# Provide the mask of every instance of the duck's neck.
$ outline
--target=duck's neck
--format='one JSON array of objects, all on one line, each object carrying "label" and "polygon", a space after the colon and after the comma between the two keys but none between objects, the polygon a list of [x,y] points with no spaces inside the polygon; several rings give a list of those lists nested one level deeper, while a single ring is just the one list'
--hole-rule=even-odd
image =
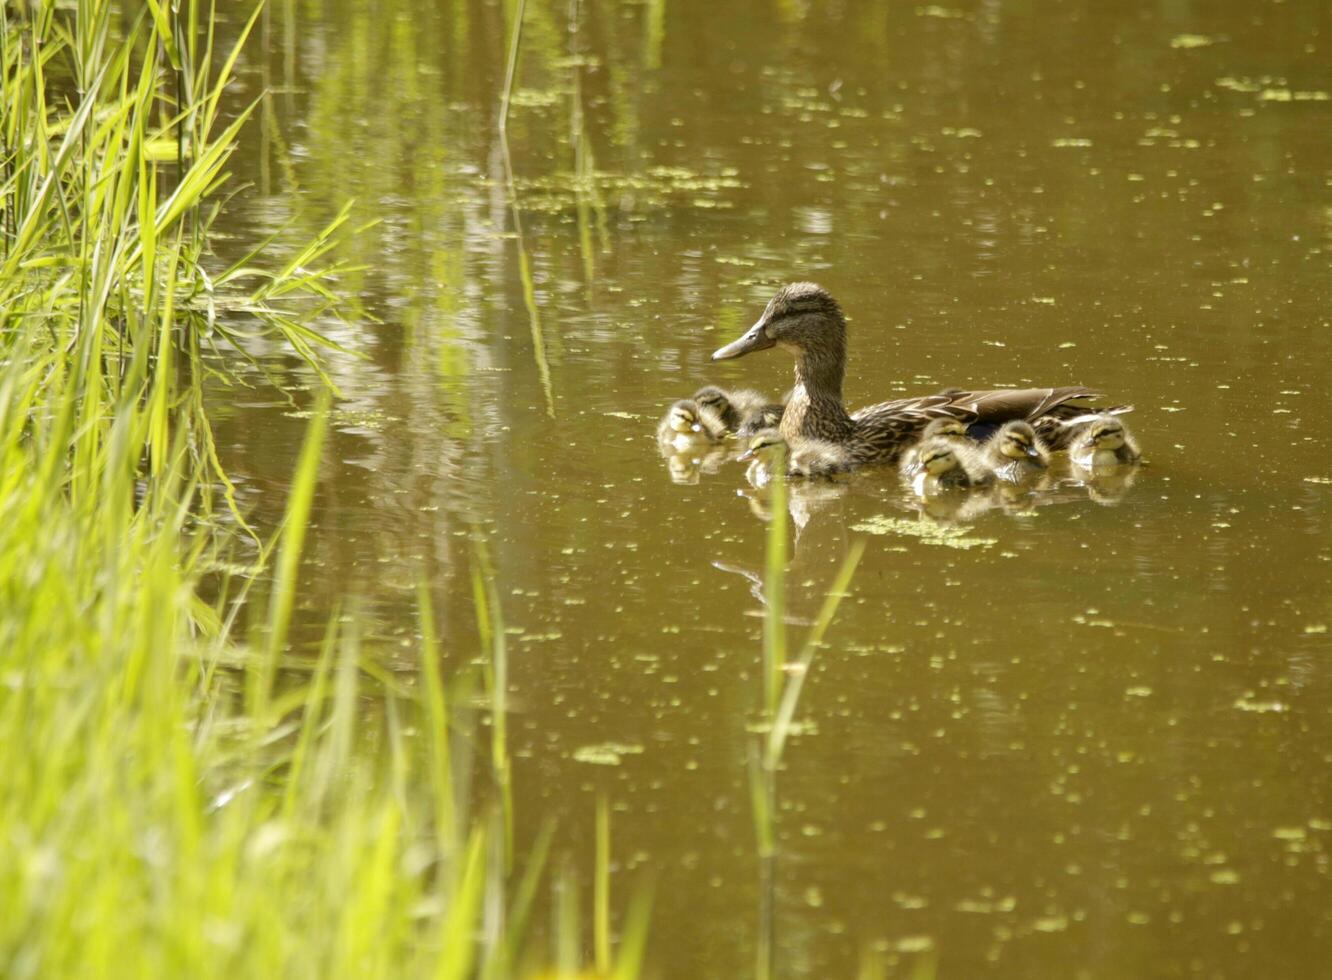
[{"label": "duck's neck", "polygon": [[842,400],[842,389],[845,366],[845,348],[841,343],[814,350],[797,350],[795,366],[795,384],[782,418],[781,431],[788,438],[817,438],[835,442],[847,439],[855,429],[854,423],[847,413]]}]

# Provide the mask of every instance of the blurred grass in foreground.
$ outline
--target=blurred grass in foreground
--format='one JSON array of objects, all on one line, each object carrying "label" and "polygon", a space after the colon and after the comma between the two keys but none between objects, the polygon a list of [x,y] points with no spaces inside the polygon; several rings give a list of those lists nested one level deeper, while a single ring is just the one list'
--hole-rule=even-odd
[{"label": "blurred grass in foreground", "polygon": [[[221,374],[254,334],[279,337],[319,371],[316,348],[329,345],[303,322],[336,302],[335,264],[322,266],[343,216],[277,271],[255,266],[261,247],[228,269],[215,269],[208,241],[242,116],[222,125],[218,100],[255,17],[251,16],[232,52],[214,52],[215,15],[195,0],[151,0],[122,32],[107,0],[81,0],[73,5],[0,6],[0,135],[0,746],[0,974],[9,977],[184,976],[529,976],[544,962],[527,926],[552,842],[548,829],[525,860],[515,860],[504,725],[504,664],[497,593],[479,545],[475,581],[493,744],[476,777],[456,709],[467,702],[442,675],[430,607],[421,605],[421,683],[401,689],[364,671],[355,617],[333,613],[316,663],[293,671],[285,641],[326,425],[327,397],[321,399],[294,477],[283,531],[241,569],[228,562],[236,540],[214,507],[214,486],[230,498],[203,407],[202,376]],[[647,937],[647,893],[633,900],[613,957],[609,923],[609,817],[596,850],[595,957],[599,975],[636,976]],[[263,641],[254,648],[237,639],[250,587],[274,554]],[[549,937],[566,974],[582,970],[587,947],[572,914]],[[199,583],[210,574],[223,581],[214,601],[202,600]]]}]

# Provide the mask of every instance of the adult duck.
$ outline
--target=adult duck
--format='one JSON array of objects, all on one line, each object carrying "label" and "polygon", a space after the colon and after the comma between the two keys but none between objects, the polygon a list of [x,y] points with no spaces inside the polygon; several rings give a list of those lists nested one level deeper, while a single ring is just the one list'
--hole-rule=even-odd
[{"label": "adult duck", "polygon": [[1089,408],[1078,401],[1100,397],[1096,391],[1080,386],[973,391],[951,388],[935,394],[878,403],[848,414],[841,399],[846,360],[846,321],[838,304],[828,292],[814,283],[802,282],[786,285],[771,299],[758,321],[740,338],[712,353],[712,360],[724,360],[779,346],[795,357],[795,385],[782,416],[779,430],[788,440],[818,439],[844,446],[856,465],[892,464],[917,439],[922,429],[935,418],[958,418],[979,434],[988,434],[1007,421],[1018,419],[1031,423],[1053,449],[1064,448],[1070,436],[1068,421],[1087,416]]}]

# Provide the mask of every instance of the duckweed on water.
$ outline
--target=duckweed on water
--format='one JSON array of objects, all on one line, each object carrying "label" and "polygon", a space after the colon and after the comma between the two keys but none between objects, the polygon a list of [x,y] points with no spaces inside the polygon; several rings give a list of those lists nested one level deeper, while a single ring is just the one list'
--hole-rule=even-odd
[{"label": "duckweed on water", "polygon": [[579,747],[571,754],[574,761],[593,765],[612,766],[620,766],[625,755],[638,755],[644,753],[643,745],[611,742],[606,742]]},{"label": "duckweed on water", "polygon": [[880,515],[871,518],[852,526],[852,530],[879,535],[892,535],[916,538],[924,543],[963,550],[980,547],[987,548],[997,543],[997,539],[974,537],[969,535],[971,528],[936,524]]}]

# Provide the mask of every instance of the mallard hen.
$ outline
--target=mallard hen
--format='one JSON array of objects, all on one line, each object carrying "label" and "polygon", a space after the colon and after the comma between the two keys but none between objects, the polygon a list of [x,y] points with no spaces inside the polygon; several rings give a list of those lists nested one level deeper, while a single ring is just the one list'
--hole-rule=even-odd
[{"label": "mallard hen", "polygon": [[879,403],[848,414],[841,398],[846,361],[846,322],[838,303],[821,286],[805,282],[786,285],[771,299],[758,321],[743,336],[713,353],[712,360],[723,360],[778,346],[795,357],[795,384],[781,419],[781,433],[789,439],[812,438],[835,443],[850,453],[854,465],[893,464],[932,419],[953,417],[966,423],[995,425],[1016,419],[1028,421],[1049,434],[1049,441],[1058,449],[1067,443],[1066,421],[1089,413],[1084,400],[1100,397],[1096,391],[1080,386],[1050,388],[974,391],[951,388],[940,393]]}]

